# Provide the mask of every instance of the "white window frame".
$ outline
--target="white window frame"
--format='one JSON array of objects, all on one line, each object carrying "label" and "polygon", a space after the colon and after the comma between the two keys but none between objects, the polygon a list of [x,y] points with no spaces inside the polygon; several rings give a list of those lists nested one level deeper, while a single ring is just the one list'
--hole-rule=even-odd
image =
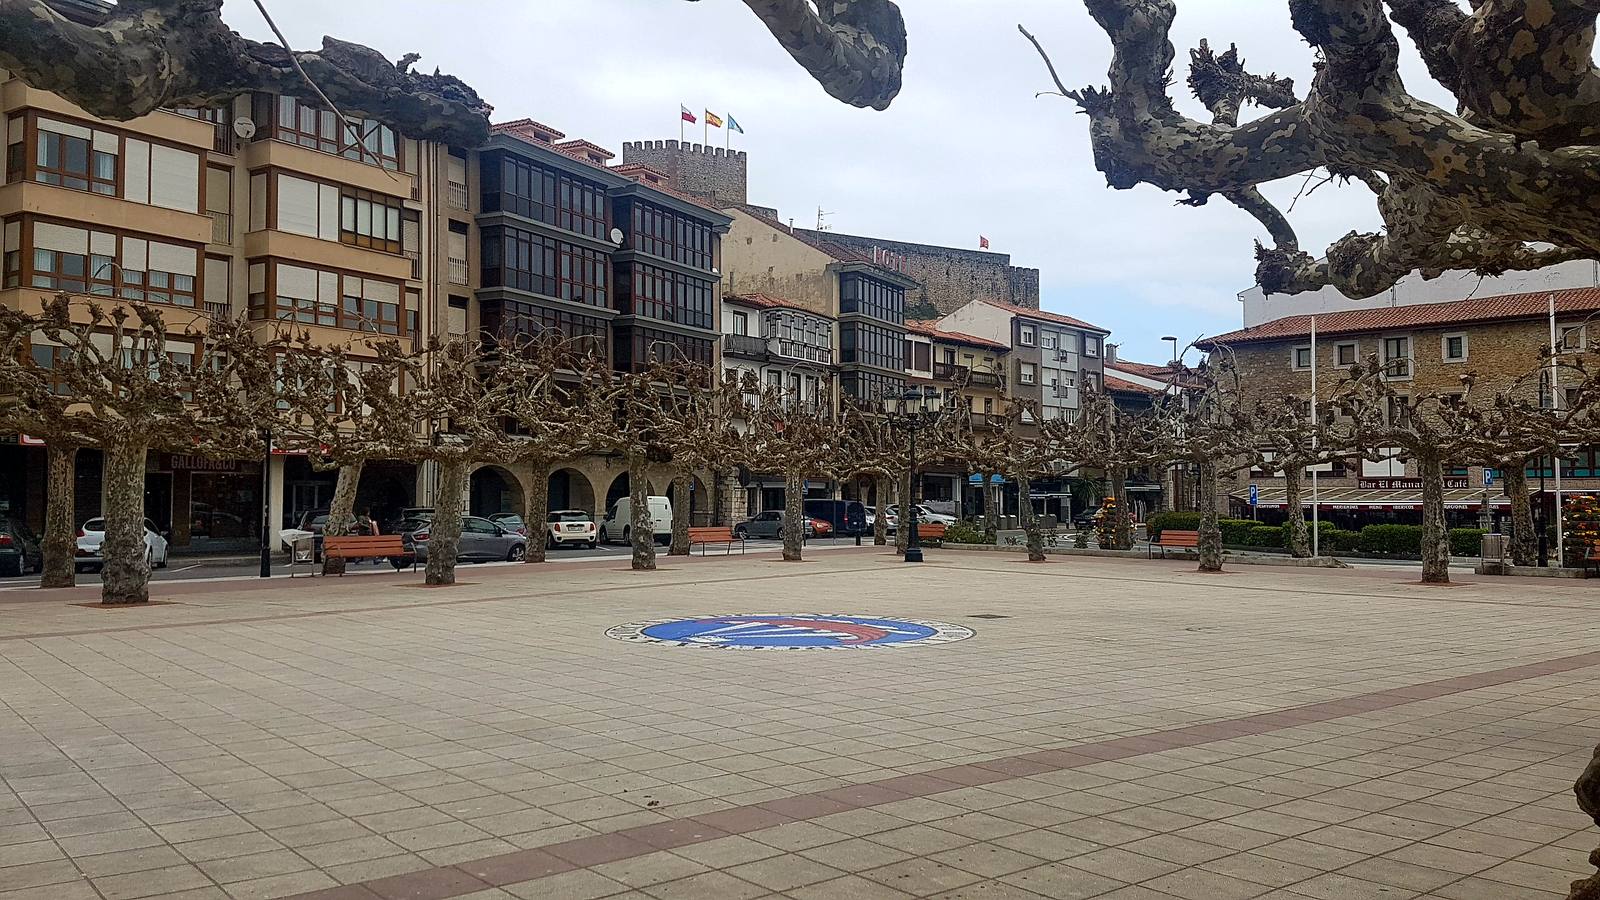
[{"label": "white window frame", "polygon": [[1041,338],[1041,347],[1044,349],[1056,349],[1058,344],[1058,336],[1054,333],[1046,332]]},{"label": "white window frame", "polygon": [[1023,362],[1019,364],[1019,383],[1025,385],[1033,385],[1037,383],[1037,367],[1032,363]]},{"label": "white window frame", "polygon": [[[1410,334],[1386,335],[1380,339],[1381,363],[1383,367],[1383,379],[1390,381],[1410,381],[1414,377],[1415,369],[1415,342]],[[1406,357],[1388,357],[1388,340],[1406,340]],[[1404,358],[1406,362],[1406,373],[1402,375],[1391,374],[1388,369],[1393,361]]]},{"label": "white window frame", "polygon": [[1037,340],[1037,331],[1034,325],[1021,325],[1019,331],[1019,345],[1030,347],[1036,346]]},{"label": "white window frame", "polygon": [[[1336,366],[1348,366],[1358,364],[1361,360],[1361,353],[1359,341],[1345,341],[1335,343],[1335,348],[1334,361]],[[1344,362],[1340,360],[1340,351],[1346,347],[1350,347],[1354,351],[1350,362]]]},{"label": "white window frame", "polygon": [[733,334],[749,336],[749,318],[748,313],[737,311],[732,311],[731,316],[732,316],[730,325]]},{"label": "white window frame", "polygon": [[[1566,353],[1581,352],[1587,348],[1587,323],[1572,324],[1568,323],[1557,323],[1557,353]],[[1576,345],[1570,344],[1567,339],[1568,334],[1575,332],[1578,339]]]},{"label": "white window frame", "polygon": [[[1290,359],[1291,369],[1295,371],[1309,371],[1312,367],[1311,363],[1312,359],[1312,347],[1310,344],[1291,346],[1290,355]],[[1300,355],[1303,350],[1306,354],[1306,364],[1300,365]]]},{"label": "white window frame", "polygon": [[[1459,363],[1467,361],[1470,355],[1470,342],[1468,333],[1457,332],[1441,335],[1440,352],[1441,360],[1445,363]],[[1462,355],[1458,357],[1450,357],[1449,352],[1449,341],[1454,338],[1460,338],[1462,346]]]},{"label": "white window frame", "polygon": [[1083,351],[1082,355],[1085,357],[1097,358],[1100,356],[1101,338],[1095,336],[1085,335],[1083,339]]}]

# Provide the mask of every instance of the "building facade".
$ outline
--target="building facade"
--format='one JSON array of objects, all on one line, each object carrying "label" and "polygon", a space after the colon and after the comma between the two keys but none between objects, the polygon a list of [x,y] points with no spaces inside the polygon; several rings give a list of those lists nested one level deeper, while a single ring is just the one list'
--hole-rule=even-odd
[{"label": "building facade", "polygon": [[1103,377],[1103,345],[1109,331],[1072,317],[1045,311],[1028,309],[987,300],[974,300],[940,319],[940,328],[972,335],[1010,347],[1008,379],[1014,385],[1011,396],[1033,401],[1043,419],[1075,419],[1079,413],[1083,389],[1099,390]]},{"label": "building facade", "polygon": [[[1316,316],[1317,340],[1311,343],[1312,316],[1293,316],[1205,339],[1197,346],[1211,353],[1226,351],[1236,361],[1245,400],[1312,396],[1312,362],[1315,358],[1321,397],[1334,389],[1343,368],[1376,355],[1387,367],[1389,379],[1403,395],[1461,392],[1461,376],[1474,373],[1478,390],[1491,394],[1540,369],[1543,348],[1549,346],[1551,323],[1547,311],[1552,295],[1556,306],[1555,326],[1563,352],[1582,352],[1594,338],[1600,311],[1600,288],[1583,288],[1364,310],[1349,310]],[[1320,517],[1346,528],[1385,522],[1420,523],[1422,486],[1415,466],[1396,449],[1379,448],[1379,460],[1351,458],[1324,465],[1318,471]],[[1475,526],[1485,519],[1496,524],[1510,508],[1500,479],[1477,459],[1448,460],[1446,499],[1452,526]],[[1249,485],[1256,484],[1261,505],[1257,512],[1267,521],[1281,521],[1286,515],[1281,477],[1269,471],[1239,473],[1220,493],[1234,514],[1249,517]],[[1600,490],[1600,454],[1592,447],[1569,447],[1560,462],[1565,488],[1578,491]],[[1554,466],[1549,458],[1531,463],[1526,470],[1536,491],[1542,476],[1546,488],[1553,489]],[[1565,402],[1545,386],[1545,403]]]}]

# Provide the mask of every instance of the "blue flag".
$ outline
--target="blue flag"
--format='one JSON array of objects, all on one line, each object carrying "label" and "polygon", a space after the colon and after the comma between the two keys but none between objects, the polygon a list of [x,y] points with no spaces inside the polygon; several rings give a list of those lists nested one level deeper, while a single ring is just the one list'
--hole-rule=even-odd
[{"label": "blue flag", "polygon": [[727,117],[727,126],[730,131],[736,131],[744,135],[744,131],[735,118],[730,113]]}]

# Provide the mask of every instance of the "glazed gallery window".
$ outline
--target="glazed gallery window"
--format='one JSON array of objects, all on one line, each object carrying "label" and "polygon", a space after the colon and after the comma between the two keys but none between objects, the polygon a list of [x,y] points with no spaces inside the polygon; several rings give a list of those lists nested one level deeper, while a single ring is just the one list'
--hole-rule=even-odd
[{"label": "glazed gallery window", "polygon": [[6,181],[29,180],[187,212],[199,212],[201,154],[190,150],[126,136],[116,132],[30,113],[14,115],[7,122]]},{"label": "glazed gallery window", "polygon": [[632,230],[631,245],[633,249],[697,268],[710,270],[713,266],[713,232],[709,225],[690,217],[635,200],[631,205]]},{"label": "glazed gallery window", "polygon": [[857,273],[848,273],[841,276],[841,315],[864,315],[897,325],[904,322],[904,289]]},{"label": "glazed gallery window", "polygon": [[481,252],[483,287],[505,287],[582,303],[601,308],[609,307],[609,263],[607,254],[512,227],[489,227],[482,230]]},{"label": "glazed gallery window", "polygon": [[397,135],[393,129],[373,119],[349,117],[350,128],[342,127],[337,114],[295,97],[257,95],[257,122],[267,118],[263,113],[270,110],[271,136],[276,139],[311,149],[373,164],[392,170],[400,170],[400,153]]},{"label": "glazed gallery window", "polygon": [[499,163],[491,156],[485,156],[482,169],[482,203],[485,212],[506,212],[595,238],[609,238],[606,192],[603,186],[567,173],[507,154],[500,154]]},{"label": "glazed gallery window", "polygon": [[517,341],[527,337],[548,336],[573,341],[578,352],[605,355],[608,327],[605,320],[518,300],[503,299],[484,302],[481,307],[481,321],[484,338],[490,341],[504,340]]},{"label": "glazed gallery window", "polygon": [[[249,314],[251,319],[274,319],[395,335],[403,333],[400,285],[395,282],[278,262],[258,262],[249,265]],[[409,324],[413,316],[408,308],[404,322]]]},{"label": "glazed gallery window", "polygon": [[391,253],[399,253],[402,248],[402,206],[398,199],[362,190],[347,189],[340,195],[340,240],[344,243]]},{"label": "glazed gallery window", "polygon": [[904,356],[904,336],[887,328],[861,323],[840,323],[841,362],[898,371],[903,370]]},{"label": "glazed gallery window", "polygon": [[712,328],[712,282],[650,266],[635,264],[632,268],[632,279],[628,298],[631,314],[707,329]]},{"label": "glazed gallery window", "polygon": [[[11,220],[4,225],[4,286],[22,286],[191,307],[196,305],[199,277],[200,249],[112,231],[91,230],[49,222]],[[25,238],[32,248],[26,256],[20,251]]]}]

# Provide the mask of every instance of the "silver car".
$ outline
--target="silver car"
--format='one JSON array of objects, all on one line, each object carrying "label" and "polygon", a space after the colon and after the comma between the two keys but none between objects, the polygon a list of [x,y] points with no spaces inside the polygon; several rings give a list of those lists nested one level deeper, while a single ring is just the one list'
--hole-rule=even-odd
[{"label": "silver car", "polygon": [[[462,519],[462,531],[458,548],[458,560],[464,562],[519,561],[526,556],[527,538],[520,534],[481,517],[467,516]],[[408,551],[414,554],[418,562],[425,562],[428,557],[428,548],[434,521],[414,520],[401,524],[402,540]]]}]

